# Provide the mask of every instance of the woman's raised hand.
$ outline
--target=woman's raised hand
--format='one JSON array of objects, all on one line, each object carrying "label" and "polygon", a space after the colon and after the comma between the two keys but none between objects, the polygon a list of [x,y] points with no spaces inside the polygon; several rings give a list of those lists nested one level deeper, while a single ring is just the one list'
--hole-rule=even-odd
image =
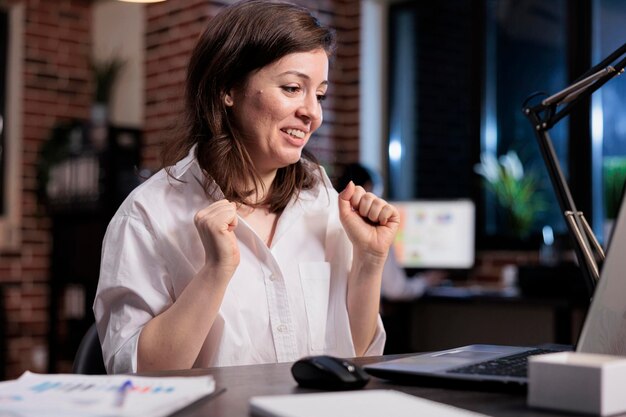
[{"label": "woman's raised hand", "polygon": [[234,230],[236,228],[238,221],[236,204],[224,199],[213,203],[207,207],[197,212],[194,218],[194,222],[200,236],[205,252],[205,264],[220,276],[230,279],[240,262],[240,254]]},{"label": "woman's raised hand", "polygon": [[399,215],[396,208],[374,194],[366,191],[360,186],[356,186],[351,181],[339,195],[339,207],[341,221],[354,247],[363,254],[386,259],[390,245],[392,244],[399,226]]}]

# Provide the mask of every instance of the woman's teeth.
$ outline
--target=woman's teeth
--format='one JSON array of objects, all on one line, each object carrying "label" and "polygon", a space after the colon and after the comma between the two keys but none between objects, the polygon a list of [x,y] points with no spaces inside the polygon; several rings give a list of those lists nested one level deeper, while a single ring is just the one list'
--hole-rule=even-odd
[{"label": "woman's teeth", "polygon": [[304,138],[306,134],[303,131],[295,129],[288,129],[284,131],[292,136],[302,139]]}]

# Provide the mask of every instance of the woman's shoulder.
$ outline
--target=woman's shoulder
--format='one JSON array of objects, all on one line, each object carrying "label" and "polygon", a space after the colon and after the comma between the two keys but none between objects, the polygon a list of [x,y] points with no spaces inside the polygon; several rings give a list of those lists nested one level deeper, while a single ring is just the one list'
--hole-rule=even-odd
[{"label": "woman's shoulder", "polygon": [[159,200],[162,200],[167,182],[167,174],[165,170],[161,169],[147,178],[143,178],[141,183],[130,192],[117,210],[116,216],[126,216],[137,217],[140,213],[144,213],[146,209],[159,203]]},{"label": "woman's shoulder", "polygon": [[129,194],[119,208],[117,215],[136,217],[144,219],[148,217],[161,217],[170,212],[179,212],[189,206],[192,201],[206,201],[206,196],[200,178],[196,178],[201,174],[200,170],[191,168],[180,175],[166,168],[162,168],[144,181]]}]

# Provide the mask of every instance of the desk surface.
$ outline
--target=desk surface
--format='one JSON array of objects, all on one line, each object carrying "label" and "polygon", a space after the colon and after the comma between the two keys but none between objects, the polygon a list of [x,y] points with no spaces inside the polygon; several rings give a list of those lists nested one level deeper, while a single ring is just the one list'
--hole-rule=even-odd
[{"label": "desk surface", "polygon": [[[251,416],[249,409],[249,398],[258,395],[278,395],[314,392],[314,390],[298,388],[290,373],[291,363],[255,365],[152,373],[141,373],[150,376],[158,375],[167,376],[212,374],[219,388],[227,388],[224,392],[208,400],[204,400],[176,414],[177,417],[207,416],[220,417],[246,417]],[[522,392],[496,392],[462,389],[449,389],[421,386],[397,385],[372,376],[371,382],[363,389],[392,389],[492,416],[523,417],[572,416],[566,413],[555,413],[531,409],[526,406],[526,394]],[[379,361],[379,358],[359,358],[353,361],[362,364]]]}]

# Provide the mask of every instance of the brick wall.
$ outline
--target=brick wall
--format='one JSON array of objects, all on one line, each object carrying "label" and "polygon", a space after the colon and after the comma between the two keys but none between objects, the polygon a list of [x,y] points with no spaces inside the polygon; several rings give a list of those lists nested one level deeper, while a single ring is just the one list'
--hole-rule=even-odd
[{"label": "brick wall", "polygon": [[[223,7],[223,2],[186,0],[159,3],[147,6],[146,107],[144,161],[153,169],[158,167],[158,154],[160,145],[168,135],[168,129],[174,126],[182,106],[183,90],[187,61],[197,38],[211,17]],[[309,148],[332,173],[338,161],[343,163],[358,160],[359,74],[359,38],[360,2],[356,0],[340,0],[308,1],[302,0],[298,2],[312,9],[323,23],[336,29],[338,37],[338,51],[329,75],[331,86],[327,99],[324,104],[324,123],[310,143]]]},{"label": "brick wall", "polygon": [[[7,314],[7,354],[6,377],[15,377],[27,369],[45,371],[46,340],[48,325],[48,286],[51,244],[50,237],[50,222],[36,200],[36,164],[40,147],[47,138],[53,125],[58,121],[74,118],[85,118],[89,115],[90,92],[89,70],[91,2],[87,0],[21,0],[25,6],[23,83],[23,133],[21,210],[22,214],[22,243],[18,251],[0,253],[0,283],[3,287]],[[8,2],[13,5],[17,0]]]}]

